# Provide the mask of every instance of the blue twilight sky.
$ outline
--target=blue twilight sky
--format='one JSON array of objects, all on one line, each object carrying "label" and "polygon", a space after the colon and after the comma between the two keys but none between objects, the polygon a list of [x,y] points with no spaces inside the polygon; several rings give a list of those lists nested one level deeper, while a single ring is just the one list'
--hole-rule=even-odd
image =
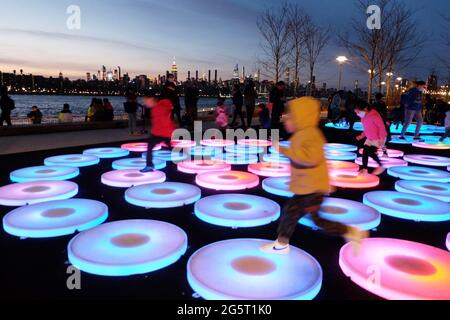
[{"label": "blue twilight sky", "polygon": [[[256,61],[259,54],[260,37],[256,24],[257,15],[267,7],[278,5],[279,0],[95,0],[0,0],[0,70],[7,72],[22,69],[27,73],[57,76],[60,71],[70,78],[85,78],[86,72],[94,73],[104,65],[112,69],[119,65],[132,75],[143,74],[157,75],[169,69],[175,55],[180,73],[184,79],[188,71],[200,70],[200,75],[210,69],[218,69],[221,77],[230,78],[235,64],[246,67],[249,73],[257,70]],[[428,41],[425,51],[415,65],[397,72],[401,76],[424,78],[435,68],[439,70],[440,66],[436,55],[443,51],[441,35],[444,23],[439,14],[450,13],[450,0],[404,0],[405,4],[415,9],[421,32],[427,35]],[[344,32],[349,19],[361,15],[363,20],[365,13],[355,10],[354,0],[291,0],[302,5],[318,23],[332,26],[333,32]],[[317,68],[317,83],[327,82],[331,86],[335,86],[337,81],[337,67],[333,60],[337,55],[346,54],[345,50],[338,48],[334,39],[323,56],[323,63]],[[78,5],[81,9],[81,30],[69,30],[66,25],[67,16],[66,10],[69,5]],[[354,80],[359,79],[364,83],[366,75],[347,66],[344,80],[349,87]]]}]

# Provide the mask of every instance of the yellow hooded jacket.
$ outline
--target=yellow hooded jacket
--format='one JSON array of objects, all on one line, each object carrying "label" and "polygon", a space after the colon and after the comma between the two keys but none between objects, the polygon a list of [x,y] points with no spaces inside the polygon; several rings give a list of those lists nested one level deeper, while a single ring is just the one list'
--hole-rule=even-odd
[{"label": "yellow hooded jacket", "polygon": [[289,115],[294,123],[296,130],[290,140],[291,144],[290,148],[280,148],[280,152],[291,159],[291,174],[290,191],[297,195],[305,195],[317,193],[327,194],[331,191],[329,181],[327,164],[324,153],[325,138],[319,128],[320,114],[320,104],[318,100],[311,97],[305,97],[293,100],[289,104]]}]

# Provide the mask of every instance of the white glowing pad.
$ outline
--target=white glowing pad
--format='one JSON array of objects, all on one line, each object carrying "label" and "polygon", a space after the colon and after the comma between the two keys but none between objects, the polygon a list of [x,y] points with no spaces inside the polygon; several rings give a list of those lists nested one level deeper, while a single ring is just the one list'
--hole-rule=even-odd
[{"label": "white glowing pad", "polygon": [[37,167],[33,167],[25,168],[14,171],[10,173],[10,180],[13,182],[26,182],[39,181],[62,180],[68,180],[74,178],[78,176],[80,172],[78,168],[74,167],[56,166],[39,166]]},{"label": "white glowing pad", "polygon": [[327,160],[334,160],[351,161],[355,160],[357,157],[356,153],[350,152],[345,152],[337,150],[326,150],[325,152],[325,156]]},{"label": "white glowing pad", "polygon": [[252,154],[256,155],[260,154],[264,152],[264,148],[259,146],[255,146],[237,145],[232,145],[234,146],[229,146],[225,147],[225,151],[229,153],[235,153],[248,154]]},{"label": "white glowing pad", "polygon": [[263,147],[268,147],[272,146],[272,142],[267,140],[248,139],[237,140],[237,144],[243,146]]},{"label": "white glowing pad", "polygon": [[63,236],[72,234],[78,231],[84,231],[94,227],[104,222],[108,216],[108,207],[104,204],[97,201],[81,199],[70,199],[66,200],[59,200],[25,206],[14,210],[7,214],[3,219],[3,227],[6,232],[17,237],[28,238],[46,238]]},{"label": "white glowing pad", "polygon": [[188,263],[187,272],[188,281],[192,289],[203,298],[209,300],[311,300],[320,292],[322,281],[322,269],[318,262],[309,254],[295,247],[291,247],[291,253],[285,256],[264,254],[260,251],[260,247],[269,243],[268,241],[252,239],[237,239],[214,243],[202,248],[192,255]]},{"label": "white glowing pad", "polygon": [[357,146],[353,145],[346,144],[332,143],[327,143],[326,145],[325,143],[324,149],[328,151],[331,150],[335,150],[345,152],[352,152],[357,151]]},{"label": "white glowing pad", "polygon": [[191,156],[206,157],[211,157],[217,154],[219,154],[223,153],[223,149],[222,148],[218,148],[205,146],[198,146],[188,149],[187,151]]},{"label": "white glowing pad", "polygon": [[[174,162],[183,161],[187,159],[188,155],[184,153],[174,152],[176,151],[162,150],[158,150],[160,151],[155,151],[153,152],[153,156],[154,158],[158,158],[165,161],[170,161]],[[146,152],[141,156],[145,159],[147,156]]]},{"label": "white glowing pad", "polygon": [[446,183],[430,181],[401,180],[396,182],[395,189],[400,192],[416,194],[430,197],[446,202],[450,202],[450,184]]},{"label": "white glowing pad", "polygon": [[257,175],[265,177],[289,177],[291,174],[291,168],[290,164],[282,163],[259,162],[261,163],[250,164],[248,167],[248,171]]},{"label": "white glowing pad", "polygon": [[[288,148],[290,148],[291,144],[291,142],[287,140],[285,141],[281,141],[278,143],[279,147]],[[274,154],[279,153],[273,146],[269,148],[269,151]],[[276,145],[276,142],[273,142],[273,145]]]},{"label": "white glowing pad", "polygon": [[435,156],[427,155],[405,155],[403,159],[411,163],[429,166],[446,167],[450,164],[450,158],[444,157]]},{"label": "white glowing pad", "polygon": [[371,238],[363,241],[359,255],[355,256],[351,242],[341,249],[339,263],[342,270],[352,281],[364,289],[383,298],[391,300],[450,300],[450,256],[449,252],[419,243],[395,239]]},{"label": "white glowing pad", "polygon": [[196,146],[198,144],[194,141],[188,140],[172,140],[171,142],[171,146],[174,148],[191,148]]},{"label": "white glowing pad", "polygon": [[178,171],[190,174],[198,174],[206,172],[221,171],[231,171],[231,165],[221,161],[207,160],[194,160],[192,161],[186,161],[178,163],[177,167]]},{"label": "white glowing pad", "polygon": [[262,187],[266,192],[276,195],[284,197],[291,197],[294,195],[290,190],[290,177],[275,177],[273,178],[267,178],[263,180]]},{"label": "white glowing pad", "polygon": [[69,155],[65,155],[46,158],[43,163],[47,166],[58,166],[79,167],[85,167],[90,166],[97,165],[100,161],[99,157],[79,154],[73,154]]},{"label": "white glowing pad", "polygon": [[389,191],[377,191],[375,192],[371,192],[364,195],[364,204],[365,204],[379,211],[380,213],[398,218],[416,221],[433,222],[450,221],[450,204],[433,198],[414,194]]},{"label": "white glowing pad", "polygon": [[166,176],[164,172],[159,171],[155,171],[146,173],[142,173],[137,169],[127,169],[125,170],[116,170],[108,172],[102,175],[101,182],[106,185],[113,187],[124,188],[128,188],[134,186],[142,185],[146,184],[159,183],[166,181]]},{"label": "white glowing pad", "polygon": [[0,188],[0,205],[9,206],[20,206],[56,200],[68,199],[74,197],[78,192],[78,185],[75,183],[67,181],[36,181],[32,182],[26,182],[7,185]]},{"label": "white glowing pad", "polygon": [[197,187],[192,185],[172,182],[167,182],[165,183],[137,186],[127,190],[125,194],[125,199],[127,202],[136,206],[147,208],[173,208],[191,204],[197,202],[201,197],[201,190]]},{"label": "white glowing pad", "polygon": [[[387,156],[390,158],[400,158],[404,156],[404,152],[399,150],[391,149],[387,149]],[[378,149],[377,151],[377,155],[380,157],[384,157],[384,153],[382,149]],[[363,150],[365,149],[359,149],[359,154],[363,155]]]},{"label": "white glowing pad", "polygon": [[[129,143],[121,146],[121,149],[127,150],[131,152],[146,152],[148,149],[148,144],[146,143]],[[154,151],[161,150],[162,148],[162,146],[160,145],[156,145],[153,149]]]},{"label": "white glowing pad", "polygon": [[84,151],[83,154],[85,155],[89,155],[96,156],[102,159],[115,158],[125,157],[129,155],[129,151],[119,148],[97,148],[95,149],[89,149]]},{"label": "white glowing pad", "polygon": [[417,142],[413,143],[413,146],[418,148],[436,150],[450,150],[450,144],[442,142],[436,141],[430,142],[432,141],[428,141],[424,142]]},{"label": "white glowing pad", "polygon": [[252,154],[234,153],[224,153],[222,154],[214,155],[213,160],[219,161],[223,161],[229,164],[236,165],[244,165],[248,164],[257,163],[259,159],[257,155]]},{"label": "white glowing pad", "polygon": [[280,206],[275,202],[271,200],[257,196],[238,194],[227,194],[225,195],[218,195],[212,196],[199,200],[195,205],[195,215],[200,219],[210,224],[235,228],[244,228],[261,226],[269,224],[278,219],[280,215]]},{"label": "white glowing pad", "polygon": [[[322,219],[323,218],[330,221],[338,222],[356,227],[362,230],[369,230],[377,228],[381,221],[381,215],[377,210],[358,202],[343,199],[331,198],[325,198],[319,213]],[[314,229],[318,229],[311,216],[308,214],[299,221],[299,223]]]},{"label": "white glowing pad", "polygon": [[[142,158],[126,158],[128,159],[123,159],[117,160],[112,163],[112,167],[115,171],[116,170],[139,169],[140,170],[146,167],[146,160]],[[165,168],[167,165],[166,161],[157,158],[153,158],[153,165],[156,170],[160,170]]]},{"label": "white glowing pad", "polygon": [[201,145],[205,146],[216,147],[223,147],[235,145],[235,142],[232,140],[214,139],[210,139],[208,140],[203,140],[201,141]]},{"label": "white glowing pad", "polygon": [[105,224],[84,232],[72,239],[68,246],[68,255],[70,263],[79,269],[87,273],[105,276],[128,276],[152,272],[166,267],[176,262],[187,251],[187,234],[177,226],[160,221],[146,220],[126,220]]},{"label": "white glowing pad", "polygon": [[[398,167],[401,166],[408,166],[408,162],[404,160],[395,158],[381,157],[379,158],[384,168]],[[371,158],[369,158],[369,161],[368,166],[371,168],[377,168],[380,166]],[[362,157],[355,159],[355,163],[362,166],[363,162]]]},{"label": "white glowing pad", "polygon": [[199,186],[210,189],[219,190],[243,190],[253,188],[259,185],[259,180],[258,176],[251,173],[236,171],[230,171],[228,172],[212,172],[199,174],[196,178],[196,182]]},{"label": "white glowing pad", "polygon": [[291,160],[287,157],[283,155],[279,154],[275,154],[271,153],[272,154],[265,154],[263,157],[263,161],[266,162],[279,163],[283,163],[290,164],[291,162]]},{"label": "white glowing pad", "polygon": [[370,174],[364,175],[360,175],[356,172],[334,171],[329,171],[330,178],[330,182],[332,186],[343,188],[358,189],[373,188],[378,186],[380,182],[379,177]]},{"label": "white glowing pad", "polygon": [[447,236],[446,241],[446,246],[449,251],[450,251],[450,232]]},{"label": "white glowing pad", "polygon": [[331,170],[345,171],[354,172],[358,172],[360,169],[359,165],[358,165],[355,163],[343,161],[333,160],[328,160],[327,163],[328,169]]},{"label": "white glowing pad", "polygon": [[394,167],[388,169],[388,174],[394,177],[399,178],[405,180],[420,180],[442,182],[446,183],[450,182],[450,173],[445,171],[430,168],[420,167],[413,167]]}]

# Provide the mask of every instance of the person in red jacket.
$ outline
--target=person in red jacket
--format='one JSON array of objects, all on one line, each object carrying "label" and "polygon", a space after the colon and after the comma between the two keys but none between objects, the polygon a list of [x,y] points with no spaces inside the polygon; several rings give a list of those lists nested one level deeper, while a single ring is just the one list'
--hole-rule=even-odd
[{"label": "person in red jacket", "polygon": [[157,145],[162,143],[168,147],[171,145],[171,140],[172,134],[176,128],[175,124],[172,118],[173,105],[169,99],[159,99],[157,96],[155,91],[148,91],[144,97],[144,103],[145,107],[150,109],[151,124],[152,124],[149,141],[148,140],[147,162],[146,167],[140,172],[145,173],[154,171],[153,158],[152,150]]}]

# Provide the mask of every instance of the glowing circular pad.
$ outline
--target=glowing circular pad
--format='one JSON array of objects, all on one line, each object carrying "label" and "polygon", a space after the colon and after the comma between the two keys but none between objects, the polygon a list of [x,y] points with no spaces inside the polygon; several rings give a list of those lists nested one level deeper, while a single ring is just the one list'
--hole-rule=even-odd
[{"label": "glowing circular pad", "polygon": [[[404,156],[404,152],[399,150],[389,149],[387,149],[387,156],[390,158],[399,158]],[[377,155],[380,157],[384,157],[384,153],[382,149],[378,149],[377,151]],[[359,154],[363,155],[363,149],[359,149]]]},{"label": "glowing circular pad", "polygon": [[290,191],[290,177],[274,177],[272,178],[267,178],[263,180],[262,187],[266,192],[280,196],[285,197],[291,197],[295,194]]},{"label": "glowing circular pad", "polygon": [[[331,221],[338,222],[356,227],[362,230],[370,230],[378,227],[381,221],[381,215],[377,210],[358,202],[343,199],[331,198],[325,198],[319,213],[322,218]],[[319,228],[315,224],[311,216],[312,215],[307,215],[298,222],[301,224],[315,229]]]},{"label": "glowing circular pad", "polygon": [[265,147],[269,147],[272,146],[272,142],[267,140],[248,139],[237,140],[237,144],[243,146]]},{"label": "glowing circular pad", "polygon": [[[405,161],[401,159],[393,158],[381,157],[379,158],[384,168],[388,168],[402,166],[408,166],[408,162]],[[368,166],[371,168],[377,168],[380,166],[371,158],[369,158],[369,161]],[[355,160],[355,164],[362,165],[363,161],[361,157]]]},{"label": "glowing circular pad", "polygon": [[[153,151],[153,158],[157,158],[166,161],[170,161],[174,162],[183,161],[187,159],[188,155],[184,153],[182,153],[166,150],[160,150],[158,151]],[[145,152],[143,155],[142,153],[142,157],[146,159],[147,155]]]},{"label": "glowing circular pad", "polygon": [[166,176],[164,172],[159,171],[155,171],[146,173],[142,173],[136,169],[127,169],[125,170],[116,170],[108,172],[102,175],[101,180],[102,183],[109,186],[123,188],[127,188],[144,184],[159,183],[166,181]]},{"label": "glowing circular pad", "polygon": [[236,165],[244,165],[248,164],[257,163],[258,161],[258,156],[253,154],[233,153],[224,153],[222,154],[214,155],[213,160],[219,161],[223,161],[229,164]]},{"label": "glowing circular pad", "polygon": [[428,141],[426,142],[417,142],[413,143],[413,146],[418,148],[436,150],[449,150],[450,148],[450,144],[444,143],[438,141],[430,142],[432,141]]},{"label": "glowing circular pad", "polygon": [[211,157],[217,154],[223,153],[223,149],[222,148],[218,148],[205,146],[198,146],[188,149],[187,152],[192,156]]},{"label": "glowing circular pad", "polygon": [[450,184],[446,183],[437,182],[431,181],[423,181],[405,180],[401,180],[396,182],[395,189],[400,192],[416,194],[430,197],[446,202],[450,202]]},{"label": "glowing circular pad", "polygon": [[[383,298],[393,300],[450,300],[450,254],[446,251],[422,244],[403,240],[378,238],[363,239],[360,255],[356,256],[350,243],[341,248],[339,263],[342,270],[355,283],[366,290]],[[370,275],[376,276],[372,282]]]},{"label": "glowing circular pad", "polygon": [[394,144],[410,144],[414,143],[415,139],[414,141],[413,136],[405,136],[405,139],[400,139],[400,136],[392,136],[391,141],[389,141],[389,143]]},{"label": "glowing circular pad", "polygon": [[291,175],[291,168],[290,164],[282,163],[259,162],[261,163],[250,164],[248,167],[248,171],[257,175],[265,177],[287,177]]},{"label": "glowing circular pad", "polygon": [[20,206],[56,200],[68,199],[74,197],[78,192],[78,185],[75,183],[67,181],[36,181],[32,182],[26,182],[7,185],[0,188],[0,205],[9,206]]},{"label": "glowing circular pad", "polygon": [[199,250],[190,257],[187,268],[188,281],[192,289],[205,299],[211,300],[311,300],[317,295],[321,288],[322,280],[322,270],[318,262],[309,254],[293,246],[289,255],[284,256],[263,254],[260,250],[261,246],[269,243],[268,241],[252,239],[237,239],[214,243]]},{"label": "glowing circular pad", "polygon": [[[128,159],[123,159],[117,160],[112,163],[112,168],[115,170],[138,169],[142,169],[146,167],[146,160],[142,158],[126,158]],[[167,165],[165,161],[157,158],[153,158],[153,163],[154,167],[156,170],[160,170],[166,167]]]},{"label": "glowing circular pad", "polygon": [[[125,144],[121,146],[121,149],[127,150],[131,152],[146,152],[148,149],[148,144],[144,142],[145,143],[131,143]],[[161,145],[156,145],[153,149],[154,151],[163,149],[162,148]]]},{"label": "glowing circular pad", "polygon": [[403,159],[411,163],[424,165],[429,166],[445,167],[449,165],[450,165],[450,158],[444,157],[435,156],[427,155],[405,155]]},{"label": "glowing circular pad", "polygon": [[332,186],[343,188],[360,189],[369,188],[373,188],[378,186],[380,181],[379,177],[370,174],[364,175],[360,175],[356,172],[334,171],[330,171],[329,176],[330,174],[330,182]]},{"label": "glowing circular pad", "polygon": [[172,140],[171,142],[171,146],[175,148],[191,148],[196,146],[198,144],[194,141],[188,140]]},{"label": "glowing circular pad", "polygon": [[222,161],[204,160],[194,160],[192,161],[186,161],[178,163],[177,167],[178,171],[190,174],[197,174],[206,172],[219,171],[230,171],[232,166]]},{"label": "glowing circular pad", "polygon": [[112,158],[116,158],[125,157],[129,155],[129,151],[119,148],[97,148],[93,149],[89,149],[84,151],[83,154],[85,155],[89,155],[96,156],[102,159]]},{"label": "glowing circular pad", "polygon": [[14,171],[10,173],[10,178],[12,182],[26,182],[37,181],[60,180],[68,180],[74,178],[78,176],[80,172],[78,168],[74,167],[56,166],[39,166],[37,167],[33,167],[25,168]]},{"label": "glowing circular pad", "polygon": [[325,156],[327,160],[336,160],[351,161],[355,160],[357,156],[356,153],[350,152],[345,152],[337,150],[326,150],[325,152]]},{"label": "glowing circular pad", "polygon": [[406,180],[420,180],[442,182],[446,183],[450,182],[450,173],[445,171],[430,168],[420,167],[415,167],[409,166],[411,167],[394,167],[388,169],[388,174],[394,177]]},{"label": "glowing circular pad", "polygon": [[229,153],[235,153],[250,154],[254,154],[256,155],[264,152],[264,148],[262,147],[257,146],[237,145],[232,145],[234,146],[229,146],[225,147],[225,151]]},{"label": "glowing circular pad", "polygon": [[205,146],[216,147],[223,147],[235,145],[235,142],[231,140],[215,139],[210,139],[208,140],[203,140],[201,141],[201,145]]},{"label": "glowing circular pad", "polygon": [[21,207],[10,212],[3,219],[3,226],[5,231],[12,235],[24,238],[43,238],[56,237],[73,234],[77,231],[83,231],[94,227],[104,222],[108,216],[108,207],[104,204],[97,201],[81,199],[69,199],[67,200],[58,200]]},{"label": "glowing circular pad", "polygon": [[229,171],[227,172],[211,172],[199,174],[196,178],[196,182],[199,186],[210,189],[219,190],[240,190],[249,189],[255,187],[259,185],[259,180],[258,176],[251,173],[242,172],[238,171]]},{"label": "glowing circular pad", "polygon": [[450,232],[447,236],[446,241],[446,246],[449,251],[450,251]]},{"label": "glowing circular pad", "polygon": [[152,272],[168,266],[174,263],[187,251],[187,237],[184,231],[176,226],[161,221],[145,220],[126,220],[105,224],[81,233],[71,240],[68,246],[68,255],[70,263],[82,271],[93,274],[105,276],[127,276]]},{"label": "glowing circular pad", "polygon": [[279,163],[283,163],[290,164],[291,162],[291,160],[287,157],[283,155],[275,153],[276,154],[272,153],[270,154],[266,154],[263,156],[263,160],[264,162]]},{"label": "glowing circular pad", "polygon": [[280,206],[274,201],[261,197],[249,195],[237,194],[228,194],[226,195],[218,195],[207,197],[198,201],[195,205],[195,215],[200,219],[208,223],[225,227],[240,228],[261,226],[269,224],[278,219],[280,215]]},{"label": "glowing circular pad", "polygon": [[86,155],[78,154],[72,154],[68,155],[65,155],[46,158],[43,163],[47,166],[58,166],[79,167],[85,167],[90,166],[97,165],[100,161],[99,157],[95,156]]},{"label": "glowing circular pad", "polygon": [[398,218],[416,221],[437,222],[450,220],[450,204],[433,198],[414,194],[389,191],[377,191],[375,192],[371,192],[364,195],[364,204],[365,204],[379,211],[380,213]]},{"label": "glowing circular pad", "polygon": [[345,152],[352,152],[357,151],[357,146],[347,144],[331,143],[326,143],[324,147],[325,150],[335,150]]},{"label": "glowing circular pad", "polygon": [[149,208],[170,208],[179,207],[194,203],[201,198],[201,190],[197,187],[193,185],[171,182],[170,182],[156,184],[136,186],[127,190],[125,194],[125,200],[129,203],[140,207]]},{"label": "glowing circular pad", "polygon": [[345,171],[354,172],[358,172],[360,169],[359,165],[358,165],[355,163],[343,161],[333,160],[328,160],[327,163],[328,169],[331,170]]}]

